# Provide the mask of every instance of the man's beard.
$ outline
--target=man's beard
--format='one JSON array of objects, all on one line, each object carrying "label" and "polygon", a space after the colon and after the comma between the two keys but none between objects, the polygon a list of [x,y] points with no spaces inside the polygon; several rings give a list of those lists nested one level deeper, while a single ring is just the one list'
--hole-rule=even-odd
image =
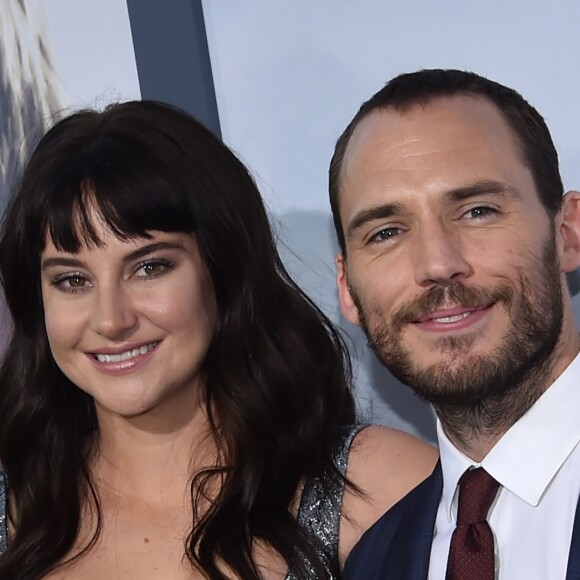
[{"label": "man's beard", "polygon": [[[419,396],[435,406],[442,421],[446,415],[460,430],[462,422],[467,431],[495,430],[505,423],[511,425],[532,406],[546,388],[554,352],[561,334],[563,315],[563,303],[560,273],[553,231],[549,240],[545,243],[541,258],[531,261],[528,268],[529,276],[521,276],[516,285],[505,284],[492,287],[467,286],[460,282],[451,282],[434,286],[418,298],[399,309],[388,322],[381,320],[375,310],[369,317],[369,310],[351,288],[351,293],[357,306],[361,325],[365,332],[370,346],[384,365],[402,382],[412,387]],[[471,308],[493,305],[505,308],[509,323],[506,335],[498,346],[487,354],[470,354],[471,347],[479,340],[476,333],[438,338],[435,347],[442,353],[441,362],[422,367],[415,363],[413,353],[402,347],[403,330],[420,318],[450,304]]]}]

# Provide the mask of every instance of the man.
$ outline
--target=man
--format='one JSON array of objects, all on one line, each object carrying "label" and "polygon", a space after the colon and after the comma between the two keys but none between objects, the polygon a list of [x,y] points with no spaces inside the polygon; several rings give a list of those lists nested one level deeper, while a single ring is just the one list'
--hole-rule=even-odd
[{"label": "man", "polygon": [[563,193],[556,151],[542,117],[515,91],[471,73],[451,70],[428,70],[396,77],[362,106],[337,143],[330,170],[330,198],[341,251],[336,260],[339,300],[344,317],[365,330],[370,345],[392,373],[433,405],[437,415],[441,461],[433,475],[390,510],[361,540],[349,557],[345,571],[346,579],[536,580],[580,578],[580,509],[575,522],[580,488],[580,340],[564,275],[580,266],[580,192]]}]

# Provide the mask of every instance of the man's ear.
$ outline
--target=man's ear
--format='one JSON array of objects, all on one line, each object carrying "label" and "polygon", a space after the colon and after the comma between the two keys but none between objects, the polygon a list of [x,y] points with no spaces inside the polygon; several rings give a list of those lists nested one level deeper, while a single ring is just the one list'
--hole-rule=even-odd
[{"label": "man's ear", "polygon": [[560,260],[560,268],[562,272],[571,272],[580,267],[580,192],[574,191],[569,191],[564,197],[558,226],[559,230]]},{"label": "man's ear", "polygon": [[345,259],[342,253],[338,253],[335,258],[336,272],[336,279],[338,292],[339,306],[344,317],[350,322],[355,325],[359,325],[360,322],[358,309],[352,297],[348,282],[347,271]]}]

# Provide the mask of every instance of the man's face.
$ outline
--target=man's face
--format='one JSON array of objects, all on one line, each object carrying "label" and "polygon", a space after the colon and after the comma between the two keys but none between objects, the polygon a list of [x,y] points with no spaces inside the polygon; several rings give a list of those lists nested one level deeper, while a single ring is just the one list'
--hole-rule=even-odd
[{"label": "man's face", "polygon": [[372,113],[355,129],[344,158],[340,196],[340,215],[346,238],[346,256],[337,257],[339,297],[343,313],[352,322],[363,326],[370,343],[382,361],[399,379],[415,388],[418,393],[434,403],[450,402],[464,405],[501,392],[547,358],[556,345],[562,326],[562,285],[554,225],[541,204],[530,170],[524,165],[516,138],[496,107],[484,99],[467,96],[441,98],[401,113],[390,109]]}]

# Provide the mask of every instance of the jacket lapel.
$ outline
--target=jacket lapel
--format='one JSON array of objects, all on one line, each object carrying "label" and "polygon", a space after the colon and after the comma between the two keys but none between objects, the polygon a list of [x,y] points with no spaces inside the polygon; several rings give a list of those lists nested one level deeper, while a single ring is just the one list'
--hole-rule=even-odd
[{"label": "jacket lapel", "polygon": [[566,580],[580,580],[580,499],[579,499],[576,510],[571,542],[570,549]]},{"label": "jacket lapel", "polygon": [[398,570],[396,578],[402,580],[427,580],[436,516],[443,488],[443,480],[441,466],[438,462],[433,474],[415,490],[416,492],[412,505],[402,506],[404,510],[387,557],[390,563],[385,562],[385,578],[393,578],[391,571]]}]

